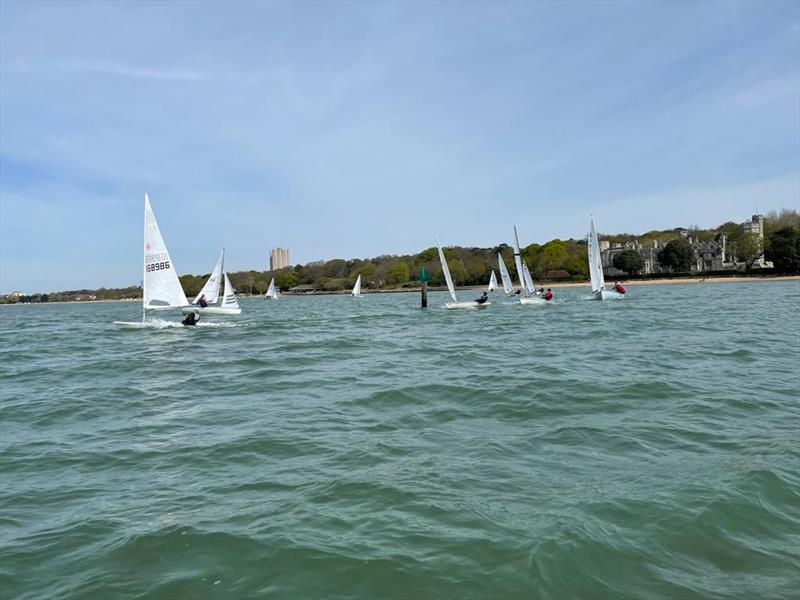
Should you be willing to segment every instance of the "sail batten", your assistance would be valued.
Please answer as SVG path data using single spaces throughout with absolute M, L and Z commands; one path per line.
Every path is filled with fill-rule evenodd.
M 227 273 L 223 273 L 224 284 L 223 293 L 223 299 L 220 307 L 223 308 L 232 308 L 230 309 L 240 308 L 235 294 L 235 290 L 231 283 Z

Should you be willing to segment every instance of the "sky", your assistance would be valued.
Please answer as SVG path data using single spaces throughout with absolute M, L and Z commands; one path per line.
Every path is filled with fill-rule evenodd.
M 291 2 L 20 2 L 0 1 L 0 292 L 35 292 L 134 285 L 141 281 L 143 197 L 147 191 L 178 272 L 208 274 L 224 244 L 227 270 L 267 269 L 269 248 L 290 247 L 293 263 L 418 252 L 434 244 L 437 234 L 445 245 L 490 246 L 509 241 L 516 223 L 522 244 L 585 236 L 592 213 L 602 233 L 637 232 L 682 226 L 710 227 L 772 209 L 800 207 L 800 2 Z

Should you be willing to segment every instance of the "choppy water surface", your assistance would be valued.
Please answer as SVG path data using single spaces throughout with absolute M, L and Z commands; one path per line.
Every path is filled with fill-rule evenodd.
M 13 306 L 0 308 L 1 378 L 0 596 L 4 598 L 81 597 L 232 598 L 258 597 L 519 598 L 792 598 L 800 586 L 800 339 L 798 282 L 634 287 L 625 302 L 580 302 L 587 290 L 564 290 L 553 308 L 496 304 L 483 311 L 444 311 L 442 294 L 433 294 L 432 309 L 420 312 L 415 294 L 242 300 L 244 314 L 219 327 L 119 331 L 111 321 L 139 319 L 139 304 Z

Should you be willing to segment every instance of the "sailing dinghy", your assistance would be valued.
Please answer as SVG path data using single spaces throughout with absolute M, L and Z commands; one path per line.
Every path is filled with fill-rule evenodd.
M 361 290 L 361 285 L 362 281 L 361 279 L 361 275 L 359 274 L 356 281 L 353 289 L 351 293 L 351 297 L 358 298 L 362 297 Z
M 536 292 L 531 274 L 527 266 L 522 259 L 521 254 L 516 227 L 514 225 L 514 255 L 517 272 L 522 292 L 519 302 L 524 305 L 534 305 L 551 304 L 552 302 L 542 299 Z
M 448 289 L 453 302 L 444 304 L 447 309 L 480 308 L 490 305 L 490 302 L 479 303 L 475 301 L 465 302 L 459 302 L 456 295 L 454 286 L 447 262 L 442 249 L 438 236 L 436 239 L 440 261 L 443 273 L 445 277 Z
M 241 312 L 237 302 L 235 307 L 225 304 L 224 297 L 226 292 L 223 289 L 223 299 L 219 306 L 215 305 L 220 297 L 220 284 L 224 276 L 226 284 L 230 285 L 227 276 L 224 272 L 224 247 L 219 258 L 208 280 L 196 297 L 194 299 L 192 305 L 181 309 L 181 314 L 188 314 L 196 311 L 203 315 L 239 315 Z M 204 295 L 209 306 L 203 307 L 198 305 L 198 301 Z
M 268 289 L 265 295 L 265 299 L 277 299 L 280 297 L 280 293 L 276 290 L 275 281 L 274 276 L 270 282 Z
M 592 290 L 592 296 L 587 299 L 598 300 L 623 300 L 625 296 L 613 290 L 606 290 L 598 237 L 593 216 L 590 221 L 590 231 L 588 237 L 587 244 L 589 267 Z
M 142 321 L 136 322 L 114 321 L 119 327 L 141 327 L 147 320 L 147 309 L 160 310 L 185 307 L 189 304 L 181 285 L 172 260 L 167 249 L 151 207 L 148 194 L 144 196 L 144 228 Z
M 490 280 L 487 291 L 492 292 L 498 289 L 498 284 L 494 270 L 492 270 Z

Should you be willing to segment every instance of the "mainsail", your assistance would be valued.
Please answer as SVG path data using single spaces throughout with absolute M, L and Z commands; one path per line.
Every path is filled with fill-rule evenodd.
M 501 253 L 497 252 L 499 268 L 501 274 L 501 278 L 503 285 L 504 291 L 507 295 L 511 295 L 513 292 L 513 286 L 512 281 L 506 266 L 503 260 Z
M 359 274 L 351 294 L 354 297 L 360 297 L 361 295 L 361 275 Z
M 488 291 L 491 292 L 497 289 L 498 288 L 498 284 L 494 270 L 492 270 L 490 280 L 488 287 Z
M 593 291 L 601 291 L 605 288 L 604 276 L 602 266 L 598 237 L 593 217 L 591 217 L 590 226 L 590 230 L 588 238 L 588 257 L 591 282 Z
M 221 308 L 240 308 L 235 294 L 235 290 L 232 285 L 227 274 L 228 273 L 223 273 L 224 278 L 223 299 L 221 304 Z
M 224 264 L 224 247 L 221 252 L 218 260 L 208 280 L 192 302 L 193 304 L 197 304 L 200 297 L 204 295 L 207 302 L 210 304 L 216 303 L 219 298 L 219 294 L 220 286 Z
M 277 298 L 278 294 L 278 293 L 276 289 L 274 277 L 271 280 L 267 291 L 265 297 L 270 299 Z
M 457 299 L 451 275 L 438 237 L 436 239 L 442 270 L 445 277 L 449 292 L 453 301 L 457 303 Z
M 144 241 L 143 308 L 163 308 L 187 306 L 188 302 L 177 275 L 175 268 L 165 244 L 150 204 L 149 197 L 145 193 L 144 212 Z
M 535 294 L 536 290 L 534 284 L 531 274 L 526 264 L 523 261 L 523 272 L 524 276 L 525 286 L 529 294 Z
M 526 296 L 528 292 L 525 280 L 523 264 L 518 239 L 516 227 L 514 225 L 514 255 L 517 272 L 521 287 Z

